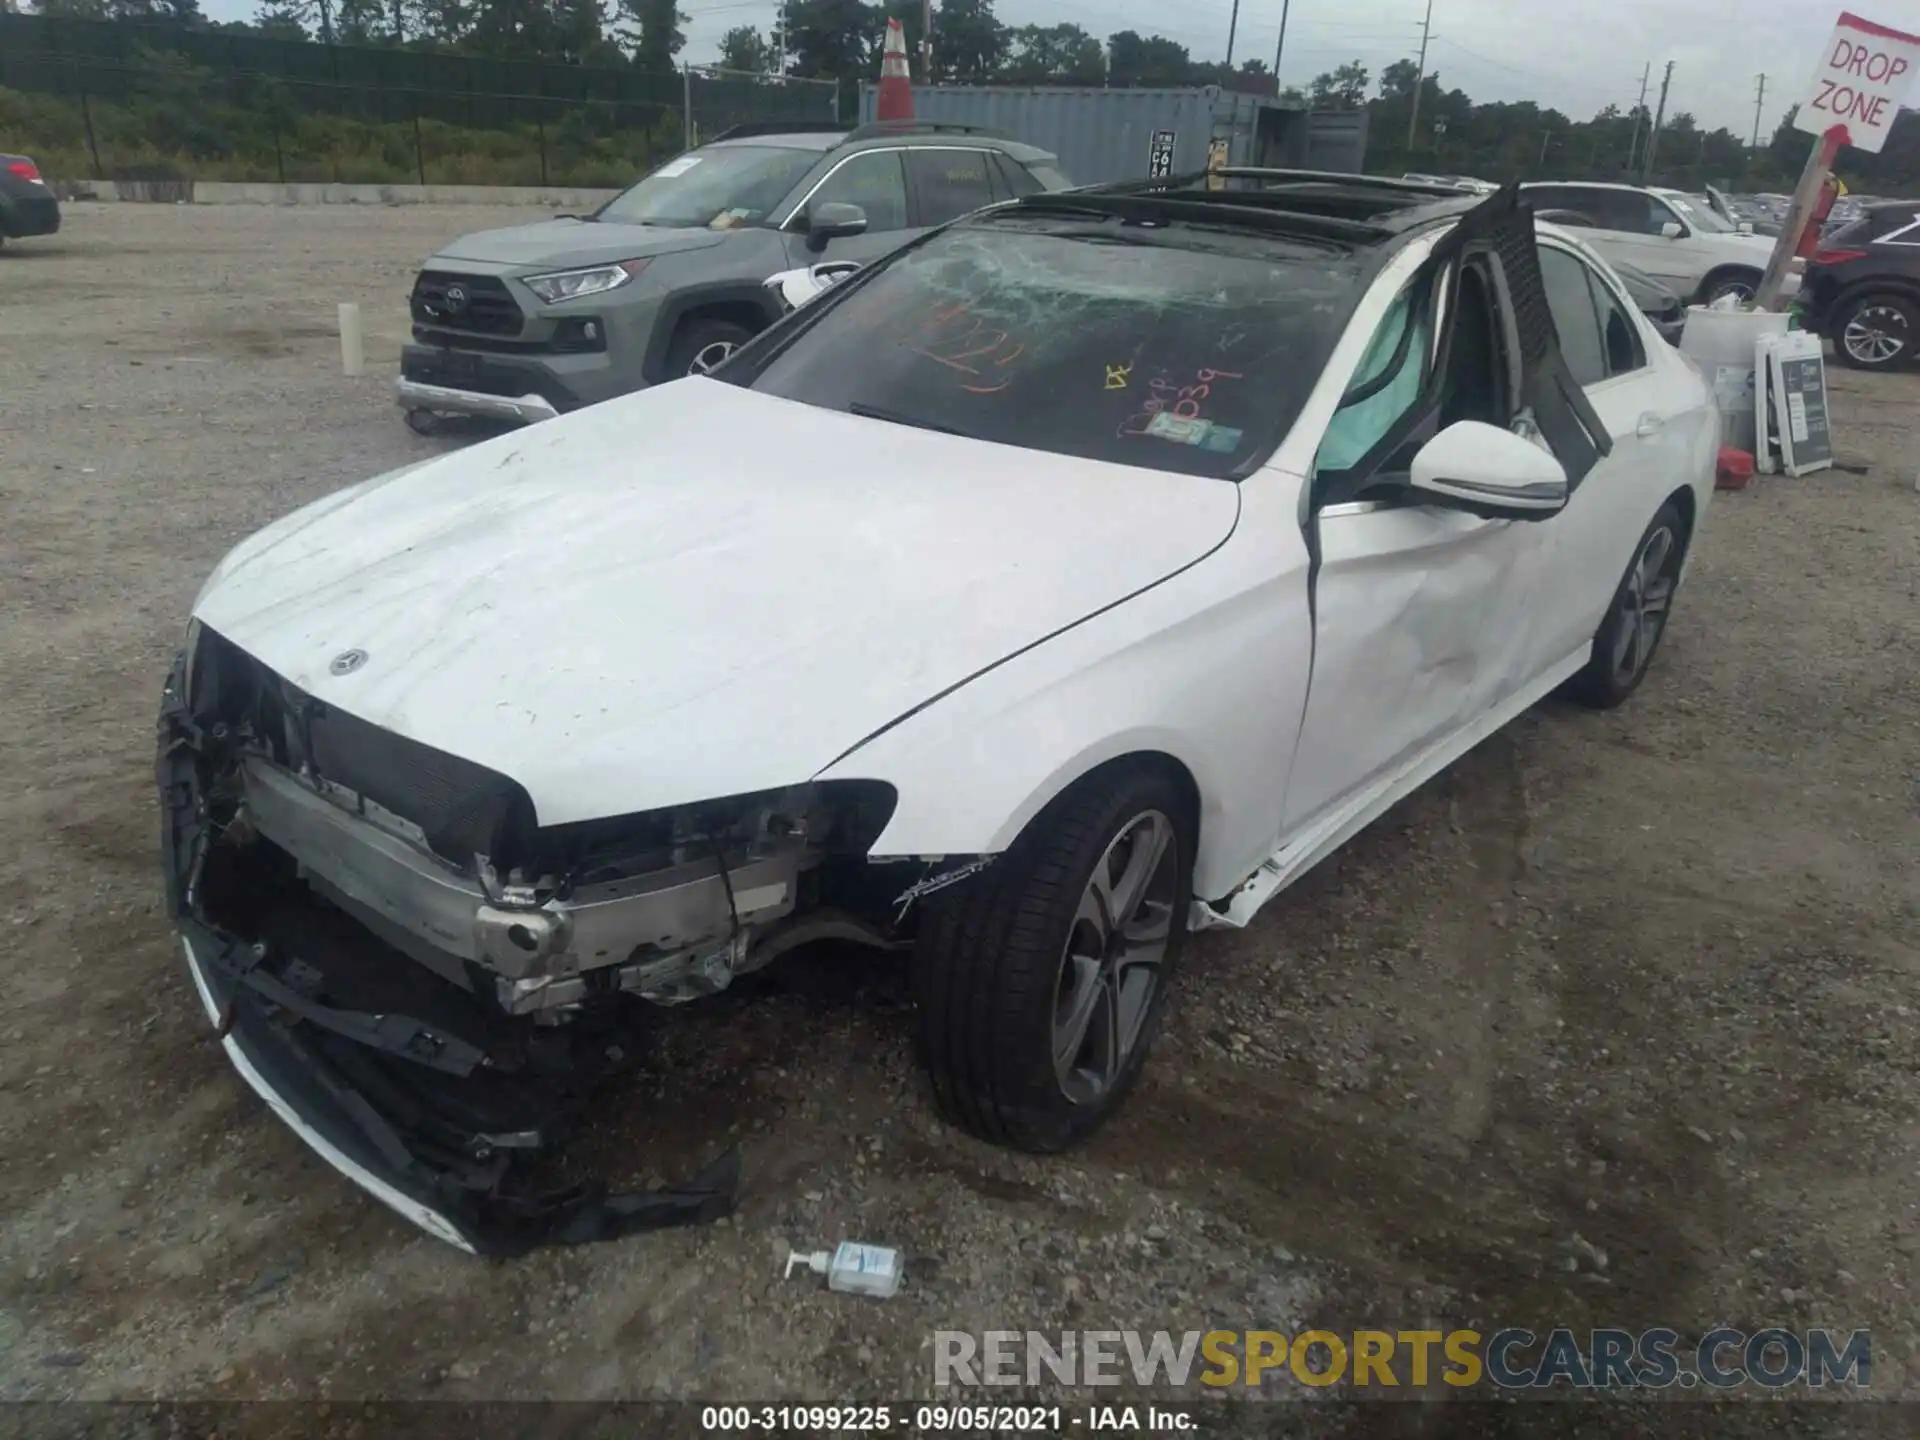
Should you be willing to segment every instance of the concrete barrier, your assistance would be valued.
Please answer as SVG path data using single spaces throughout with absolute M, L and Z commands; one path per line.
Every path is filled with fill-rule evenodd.
M 342 204 L 381 205 L 434 204 L 515 205 L 584 211 L 594 209 L 619 192 L 614 190 L 581 188 L 438 185 L 370 185 L 366 184 L 179 181 L 55 181 L 52 186 L 62 199 L 138 203 L 239 204 L 291 206 Z

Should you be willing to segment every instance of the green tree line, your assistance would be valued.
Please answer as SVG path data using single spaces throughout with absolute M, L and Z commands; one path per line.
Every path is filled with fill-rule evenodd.
M 1284 93 L 1299 104 L 1370 112 L 1369 169 L 1460 172 L 1498 181 L 1516 178 L 1638 178 L 1650 165 L 1653 179 L 1690 188 L 1715 182 L 1750 189 L 1784 189 L 1792 183 L 1811 141 L 1791 129 L 1789 114 L 1757 149 L 1729 128 L 1704 128 L 1686 111 L 1664 116 L 1654 139 L 1653 115 L 1611 106 L 1584 120 L 1532 101 L 1480 103 L 1407 57 L 1388 65 L 1377 76 L 1355 59 Z M 199 72 L 166 74 L 165 37 L 170 32 L 226 32 L 292 41 L 452 54 L 666 76 L 683 55 L 687 17 L 672 0 L 264 0 L 253 22 L 210 23 L 195 0 L 35 0 L 39 13 L 138 27 L 159 72 L 176 101 L 225 102 L 238 113 L 277 103 L 270 87 Z M 991 0 L 944 0 L 933 9 L 931 78 L 923 65 L 921 0 L 786 0 L 772 29 L 736 26 L 720 40 L 718 66 L 756 76 L 789 76 L 838 81 L 841 116 L 853 114 L 859 83 L 877 76 L 886 20 L 901 20 L 919 83 L 1175 87 L 1213 84 L 1270 96 L 1279 92 L 1273 75 L 1259 58 L 1233 66 L 1195 58 L 1176 40 L 1125 28 L 1100 38 L 1077 23 L 1011 26 L 998 20 Z M 657 113 L 568 120 L 567 165 L 617 163 L 637 146 L 617 137 L 639 125 L 649 155 L 669 139 L 672 117 Z M 1846 152 L 1841 171 L 1854 189 L 1887 195 L 1920 188 L 1920 119 L 1908 111 L 1879 157 Z M 156 132 L 179 141 L 184 157 L 210 160 L 179 124 Z M 280 108 L 299 115 L 318 107 L 297 93 Z M 136 97 L 126 108 L 153 115 L 155 106 Z M 394 139 L 378 148 L 389 157 L 399 153 Z M 450 131 L 473 127 L 442 119 Z

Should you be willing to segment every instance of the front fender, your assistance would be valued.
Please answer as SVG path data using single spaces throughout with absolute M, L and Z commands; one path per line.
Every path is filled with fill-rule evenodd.
M 875 859 L 1002 852 L 1055 796 L 1103 762 L 1143 751 L 1170 756 L 1192 774 L 1201 801 L 1194 890 L 1203 897 L 1227 893 L 1275 847 L 1289 759 L 1300 723 L 1311 659 L 1307 551 L 1294 518 L 1293 494 L 1277 494 L 1243 512 L 1241 525 L 1220 549 L 1180 574 L 968 681 L 965 685 L 876 734 L 817 777 L 881 779 L 893 785 L 900 799 L 887 827 L 869 853 Z M 1249 510 L 1269 512 L 1249 525 Z

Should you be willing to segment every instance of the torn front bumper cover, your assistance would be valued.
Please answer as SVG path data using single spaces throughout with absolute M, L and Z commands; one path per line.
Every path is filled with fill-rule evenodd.
M 168 902 L 196 992 L 232 1063 L 251 1088 L 328 1164 L 429 1233 L 474 1254 L 513 1255 L 547 1244 L 585 1243 L 654 1228 L 716 1220 L 734 1210 L 739 1178 L 738 1154 L 730 1151 L 683 1185 L 620 1195 L 578 1183 L 540 1189 L 526 1174 L 619 1060 L 617 1047 L 604 1047 L 600 1063 L 579 1065 L 560 1053 L 577 1038 L 534 1033 L 528 1044 L 500 1038 L 506 1027 L 451 987 L 433 983 L 470 1017 L 441 1008 L 418 1020 L 386 1004 L 356 1005 L 356 978 L 330 957 L 325 934 L 283 924 L 271 937 L 250 941 L 225 929 L 206 913 L 201 885 L 211 840 L 204 737 L 183 701 L 183 662 L 177 660 L 167 683 L 159 724 L 157 775 L 162 803 L 163 855 Z M 415 968 L 396 955 L 391 970 L 403 974 Z

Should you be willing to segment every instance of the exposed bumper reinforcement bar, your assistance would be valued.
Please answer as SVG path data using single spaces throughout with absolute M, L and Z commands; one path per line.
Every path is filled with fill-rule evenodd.
M 396 404 L 409 411 L 426 411 L 467 415 L 516 423 L 532 423 L 554 418 L 560 413 L 547 399 L 535 392 L 511 397 L 430 384 L 401 377 L 395 383 Z
M 158 770 L 167 899 L 194 989 L 230 1061 L 251 1089 L 325 1162 L 426 1232 L 471 1253 L 512 1256 L 543 1245 L 604 1241 L 642 1230 L 714 1221 L 734 1210 L 740 1177 L 738 1152 L 730 1149 L 685 1183 L 651 1191 L 611 1195 L 592 1183 L 545 1189 L 532 1184 L 521 1166 L 569 1127 L 569 1105 L 547 1109 L 549 1096 L 585 1096 L 608 1067 L 568 1069 L 555 1080 L 551 1063 L 518 1043 L 541 1036 L 538 1028 L 490 1018 L 483 1005 L 429 977 L 428 982 L 457 1006 L 442 1020 L 403 1020 L 359 994 L 352 966 L 340 967 L 340 951 L 304 912 L 252 945 L 206 913 L 203 889 L 213 837 L 205 795 L 216 757 L 182 699 L 184 665 L 178 659 L 167 683 L 159 724 Z M 379 950 L 356 951 L 360 971 L 386 975 Z

